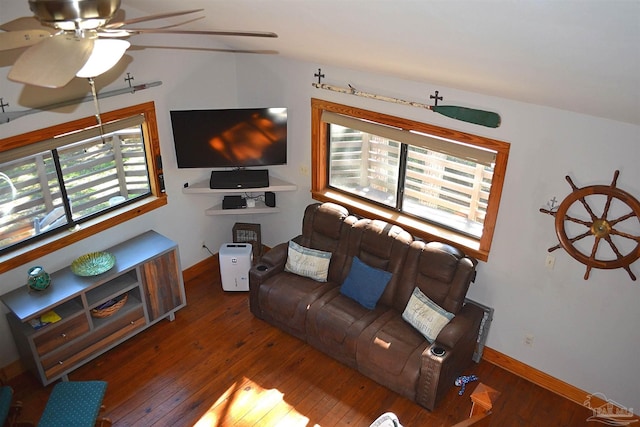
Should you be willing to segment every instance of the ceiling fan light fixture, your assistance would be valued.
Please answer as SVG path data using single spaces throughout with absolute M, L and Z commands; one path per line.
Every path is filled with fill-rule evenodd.
M 88 20 L 101 20 L 105 21 L 111 19 L 120 7 L 120 0 L 29 0 L 29 7 L 36 17 L 43 23 L 56 24 L 62 22 L 80 22 Z
M 86 78 L 92 78 L 100 75 L 109 70 L 118 63 L 130 45 L 129 41 L 114 39 L 96 39 L 93 50 L 88 60 L 85 64 L 76 74 L 77 77 Z
M 95 30 L 105 25 L 106 21 L 105 19 L 84 19 L 86 20 L 68 21 L 62 21 L 56 22 L 52 24 L 57 29 L 66 31 L 83 30 Z

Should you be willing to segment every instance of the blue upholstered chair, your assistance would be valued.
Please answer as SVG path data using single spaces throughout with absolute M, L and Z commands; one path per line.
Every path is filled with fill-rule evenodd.
M 107 388 L 107 383 L 103 381 L 69 381 L 56 384 L 49 398 L 39 423 L 37 427 L 89 427 L 100 426 L 104 427 L 111 426 L 111 421 L 105 418 L 97 419 L 102 406 L 102 402 Z
M 0 389 L 0 425 L 4 425 L 5 422 L 8 418 L 11 407 L 12 402 L 13 392 L 11 388 L 7 386 L 2 386 Z
M 21 411 L 22 407 L 21 402 L 13 401 L 13 390 L 10 386 L 0 385 L 0 426 L 11 427 L 27 427 L 33 425 L 29 423 L 18 423 L 17 419 Z

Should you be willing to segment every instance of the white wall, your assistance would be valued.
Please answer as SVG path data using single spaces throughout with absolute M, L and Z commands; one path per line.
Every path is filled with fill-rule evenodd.
M 555 267 L 550 271 L 545 268 L 547 249 L 558 244 L 554 229 L 554 217 L 538 212 L 554 195 L 560 202 L 572 191 L 564 176 L 569 175 L 578 187 L 611 183 L 615 170 L 621 170 L 617 186 L 640 199 L 640 169 L 636 166 L 640 156 L 640 127 L 618 122 L 431 85 L 342 69 L 322 68 L 327 83 L 343 86 L 351 84 L 360 90 L 422 102 L 437 89 L 445 98 L 444 104 L 462 105 L 496 111 L 502 115 L 502 124 L 497 130 L 456 121 L 432 112 L 313 88 L 314 74 L 322 64 L 303 63 L 280 58 L 247 56 L 238 58 L 239 102 L 278 100 L 277 91 L 285 98 L 292 119 L 289 137 L 290 161 L 286 174 L 304 190 L 282 214 L 266 218 L 262 222 L 281 239 L 299 233 L 301 212 L 307 202 L 309 179 L 300 175 L 300 166 L 310 168 L 310 98 L 314 97 L 405 117 L 509 142 L 511 150 L 500 211 L 489 261 L 480 263 L 477 281 L 470 289 L 470 298 L 496 309 L 487 344 L 493 348 L 588 392 L 599 392 L 627 407 L 640 408 L 640 370 L 637 363 L 640 346 L 640 283 L 632 281 L 625 270 L 592 270 L 588 281 L 583 279 L 586 268 L 562 250 L 554 251 Z M 524 335 L 534 335 L 533 347 L 524 346 Z M 640 261 L 630 267 L 640 277 Z M 636 222 L 636 236 L 640 227 Z
M 164 85 L 137 93 L 102 100 L 102 112 L 152 100 L 156 105 L 169 205 L 38 260 L 0 275 L 0 294 L 24 285 L 27 268 L 35 262 L 55 271 L 85 252 L 102 249 L 148 229 L 154 229 L 179 242 L 183 269 L 193 265 L 209 255 L 199 247 L 203 239 L 215 253 L 221 244 L 231 239 L 231 228 L 236 221 L 262 223 L 263 242 L 271 246 L 299 233 L 303 209 L 310 201 L 310 97 L 315 97 L 397 115 L 510 142 L 511 151 L 502 201 L 489 262 L 480 264 L 478 278 L 470 291 L 470 297 L 496 309 L 487 345 L 588 392 L 601 392 L 625 407 L 640 408 L 640 373 L 636 361 L 640 344 L 640 312 L 636 306 L 640 298 L 640 284 L 631 281 L 625 270 L 593 270 L 588 281 L 583 280 L 585 267 L 562 251 L 554 251 L 555 267 L 551 272 L 544 267 L 548 248 L 557 244 L 552 218 L 537 211 L 554 195 L 560 201 L 571 192 L 564 175 L 570 175 L 578 186 L 610 183 L 615 169 L 620 170 L 619 187 L 640 198 L 640 172 L 638 168 L 640 127 L 443 87 L 290 60 L 276 56 L 242 55 L 149 49 L 129 52 L 133 59 L 125 71 L 134 74 L 137 83 L 161 80 Z M 218 201 L 215 197 L 182 194 L 183 183 L 207 179 L 208 170 L 177 170 L 169 116 L 170 109 L 272 106 L 289 107 L 289 165 L 271 168 L 271 174 L 297 183 L 297 192 L 276 194 L 282 213 L 250 216 L 206 217 L 203 211 Z M 348 82 L 361 90 L 425 102 L 429 94 L 438 89 L 448 103 L 493 110 L 502 114 L 503 124 L 496 130 L 455 121 L 428 111 L 314 89 L 311 85 L 318 67 L 323 67 L 325 82 L 345 86 Z M 66 112 L 41 113 L 0 125 L 0 138 L 94 114 L 91 103 Z M 0 67 L 0 95 L 17 111 L 23 86 L 7 81 L 8 66 Z M 0 367 L 18 358 L 3 315 L 0 319 Z M 16 5 L 4 3 L 0 22 L 28 14 L 25 4 Z M 119 77 L 105 90 L 121 88 L 126 84 Z M 522 339 L 528 334 L 535 336 L 532 348 L 524 345 Z M 631 267 L 640 276 L 640 262 Z

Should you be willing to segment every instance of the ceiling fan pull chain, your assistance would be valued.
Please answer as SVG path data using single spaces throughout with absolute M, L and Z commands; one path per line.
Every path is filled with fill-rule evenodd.
M 104 131 L 103 124 L 101 119 L 99 106 L 97 94 L 96 92 L 94 79 L 91 76 L 88 80 L 91 87 L 92 96 L 94 105 L 96 112 L 95 116 L 98 124 L 100 128 L 100 136 L 102 140 L 103 144 L 106 143 L 104 136 Z

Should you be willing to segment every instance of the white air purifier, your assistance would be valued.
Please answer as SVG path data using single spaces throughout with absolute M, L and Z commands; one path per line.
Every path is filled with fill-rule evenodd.
M 253 256 L 252 253 L 252 245 L 248 243 L 226 243 L 221 246 L 219 251 L 220 271 L 222 283 L 222 287 L 224 291 L 249 291 L 249 269 L 251 268 Z

